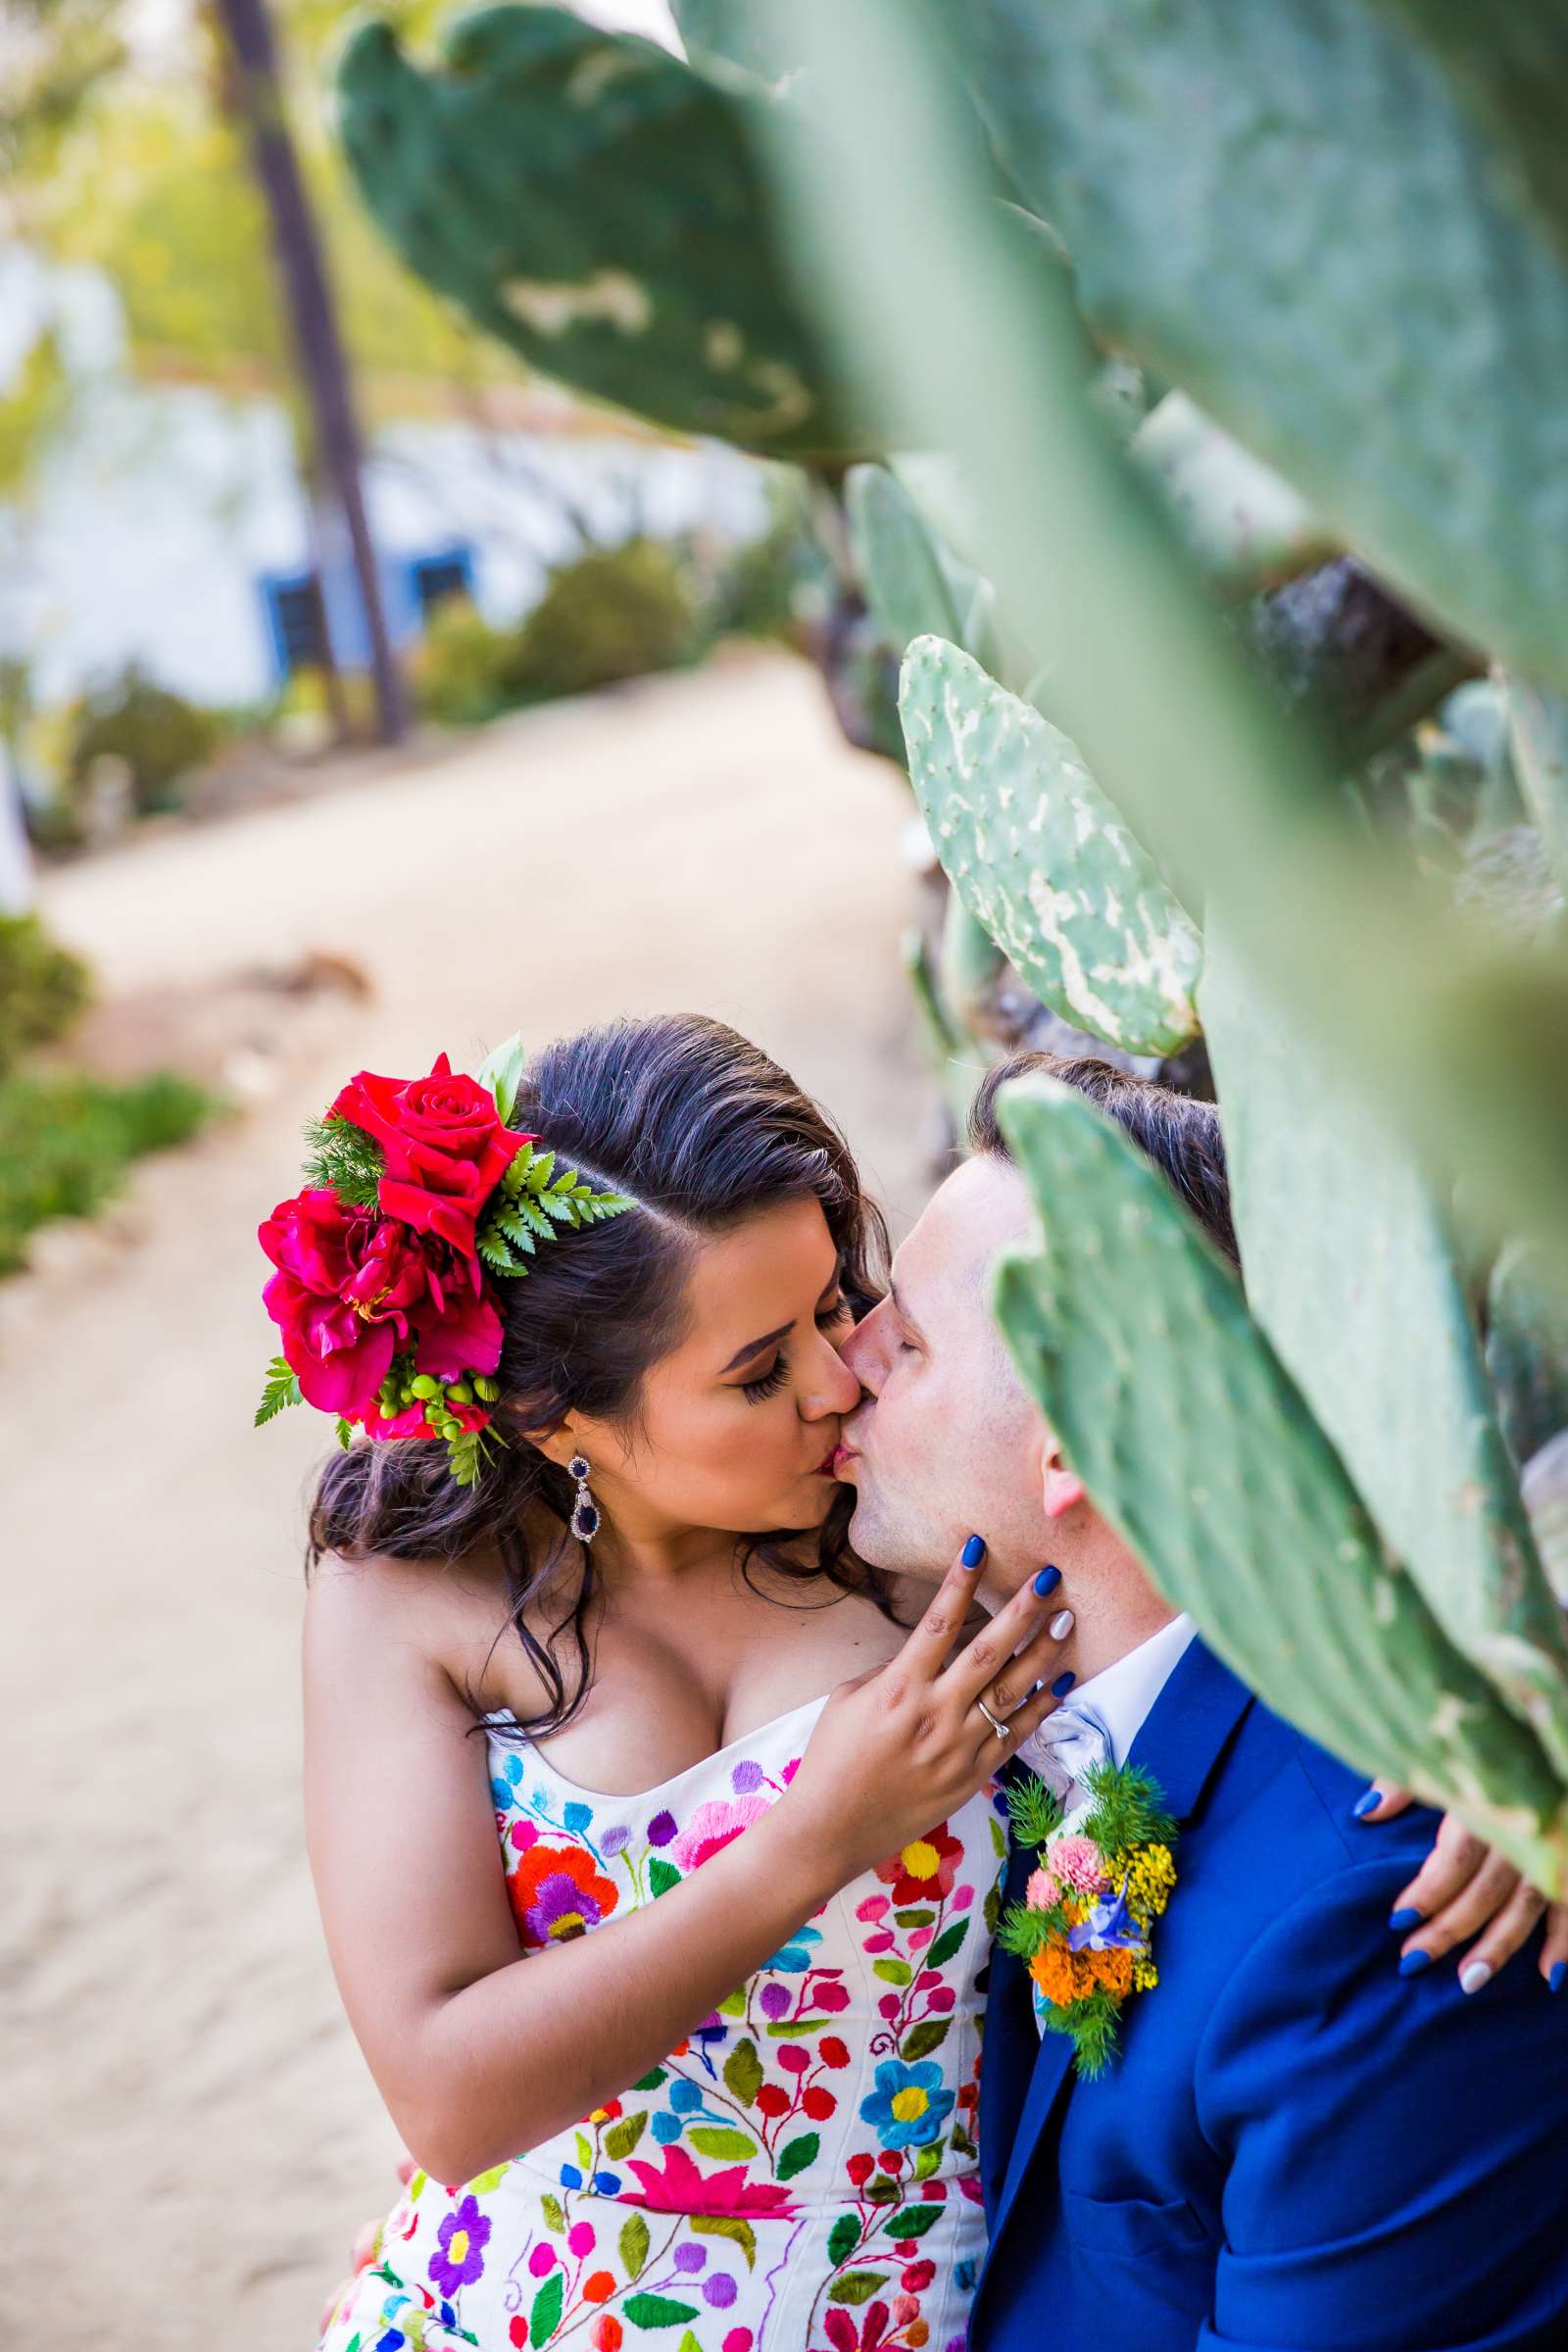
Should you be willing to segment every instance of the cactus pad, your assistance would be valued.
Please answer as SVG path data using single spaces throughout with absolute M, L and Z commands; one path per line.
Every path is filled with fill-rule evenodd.
M 1568 1782 L 1568 1634 L 1538 1558 L 1451 1236 L 1416 1167 L 1384 1124 L 1308 1047 L 1211 919 L 1200 1005 L 1224 1112 L 1233 1209 L 1252 1312 L 1339 1452 L 1381 1531 L 1453 1642 L 1492 1679 L 1507 1703 L 1529 1722 Z
M 1568 1795 L 1531 1729 L 1497 1704 L 1491 1684 L 1448 1640 L 1412 1580 L 1386 1552 L 1339 1456 L 1250 1314 L 1237 1283 L 1160 1175 L 1126 1136 L 1072 1089 L 1032 1077 L 1004 1089 L 999 1116 L 1042 1217 L 1040 1236 L 1005 1252 L 996 1273 L 996 1310 L 1019 1370 L 1099 1509 L 1121 1534 L 1168 1601 L 1192 1611 L 1207 1641 L 1266 1702 L 1359 1770 L 1390 1774 L 1434 1802 L 1454 1807 L 1544 1888 L 1568 1887 Z
M 961 899 L 1042 1001 L 1076 1027 L 1133 1054 L 1170 1054 L 1198 1032 L 1193 992 L 1202 956 L 1199 935 L 1149 858 L 1089 774 L 1072 742 L 952 645 L 924 636 L 909 647 L 902 673 L 901 711 L 911 777 L 941 860 Z
M 363 195 L 379 224 L 408 266 L 543 373 L 680 430 L 716 436 L 771 456 L 852 456 L 874 445 L 854 422 L 777 260 L 770 201 L 754 157 L 754 112 L 766 101 L 716 85 L 649 40 L 602 31 L 554 7 L 521 5 L 490 8 L 453 24 L 440 63 L 426 73 L 410 61 L 385 24 L 368 24 L 350 41 L 338 75 L 342 137 Z

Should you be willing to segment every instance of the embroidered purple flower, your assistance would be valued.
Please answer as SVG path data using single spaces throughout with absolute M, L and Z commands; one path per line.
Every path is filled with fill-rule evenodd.
M 731 1786 L 735 1794 L 749 1794 L 757 1792 L 762 1787 L 764 1777 L 760 1764 L 752 1758 L 736 1764 L 731 1773 Z
M 462 2286 L 478 2278 L 483 2271 L 483 2251 L 491 2236 L 492 2221 L 481 2212 L 476 2198 L 471 2194 L 465 2197 L 455 2212 L 444 2217 L 438 2229 L 438 2248 L 431 2256 L 428 2269 L 432 2281 L 447 2295 L 456 2294 Z
M 525 1945 L 536 1948 L 558 1941 L 572 1939 L 595 1927 L 615 1908 L 619 1897 L 614 1885 L 597 1872 L 592 1856 L 581 1848 L 553 1846 L 541 1841 L 530 1846 L 507 1879 L 508 1894 Z
M 678 1826 L 671 1812 L 664 1810 L 657 1814 L 648 1825 L 648 1838 L 651 1844 L 659 1849 L 666 1846 L 675 1836 Z
M 910 2065 L 897 2058 L 881 2061 L 875 2072 L 876 2090 L 859 2104 L 859 2117 L 876 2131 L 882 2148 L 889 2150 L 928 2144 L 937 2137 L 945 2120 L 956 2104 L 956 2093 L 942 2087 L 943 2068 L 932 2060 Z

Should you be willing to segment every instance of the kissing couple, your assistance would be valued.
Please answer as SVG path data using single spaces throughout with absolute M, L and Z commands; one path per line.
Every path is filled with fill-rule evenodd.
M 368 2065 L 417 2168 L 326 2323 L 322 2351 L 1018 2352 L 1090 2343 L 1116 2352 L 1543 2352 L 1568 2341 L 1568 1926 L 1459 1827 L 1378 1792 L 1261 1705 L 1159 1595 L 1024 1392 L 989 1311 L 990 1268 L 1036 1215 L 995 1118 L 998 1089 L 1040 1070 L 1087 1095 L 1144 1150 L 1235 1261 L 1215 1109 L 1093 1062 L 1014 1061 L 980 1087 L 967 1156 L 906 1239 L 884 1288 L 882 1227 L 838 1130 L 774 1062 L 720 1024 L 677 1017 L 611 1024 L 468 1077 L 354 1078 L 316 1130 L 311 1183 L 261 1228 L 283 1350 L 263 1412 L 301 1398 L 337 1413 L 342 1441 L 316 1492 L 306 1633 L 307 1799 L 310 1854 L 338 1985 Z

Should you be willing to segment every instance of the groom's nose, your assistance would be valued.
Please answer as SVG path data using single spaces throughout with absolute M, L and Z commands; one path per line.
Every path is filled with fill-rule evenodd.
M 887 1317 L 884 1305 L 880 1303 L 858 1324 L 842 1347 L 842 1360 L 858 1382 L 862 1390 L 873 1396 L 879 1393 L 885 1365 Z

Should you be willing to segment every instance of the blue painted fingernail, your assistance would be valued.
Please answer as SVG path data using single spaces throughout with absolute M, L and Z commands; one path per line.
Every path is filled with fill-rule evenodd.
M 1059 1569 L 1054 1565 L 1046 1565 L 1034 1579 L 1033 1588 L 1036 1594 L 1043 1597 L 1054 1592 L 1061 1580 Z
M 1388 1925 L 1393 1933 L 1406 1933 L 1422 1924 L 1424 1915 L 1417 1909 L 1405 1907 L 1397 1909 L 1391 1914 Z
M 1398 1972 L 1402 1978 L 1414 1977 L 1431 1965 L 1432 1955 L 1426 1951 L 1416 1948 L 1402 1955 L 1398 1964 Z
M 1051 1687 L 1054 1695 L 1058 1698 L 1064 1696 L 1077 1680 L 1075 1673 L 1069 1670 L 1064 1672 L 1054 1681 Z
M 1548 1990 L 1554 1994 L 1560 1993 L 1568 1984 L 1568 1961 L 1557 1961 L 1551 1968 L 1548 1979 Z
M 972 1534 L 967 1540 L 961 1552 L 961 1563 L 965 1569 L 973 1570 L 978 1567 L 985 1557 L 987 1548 L 984 1539 L 977 1534 Z
M 1356 1799 L 1352 1809 L 1352 1816 L 1357 1819 L 1364 1819 L 1377 1808 L 1382 1799 L 1376 1787 L 1370 1787 Z

